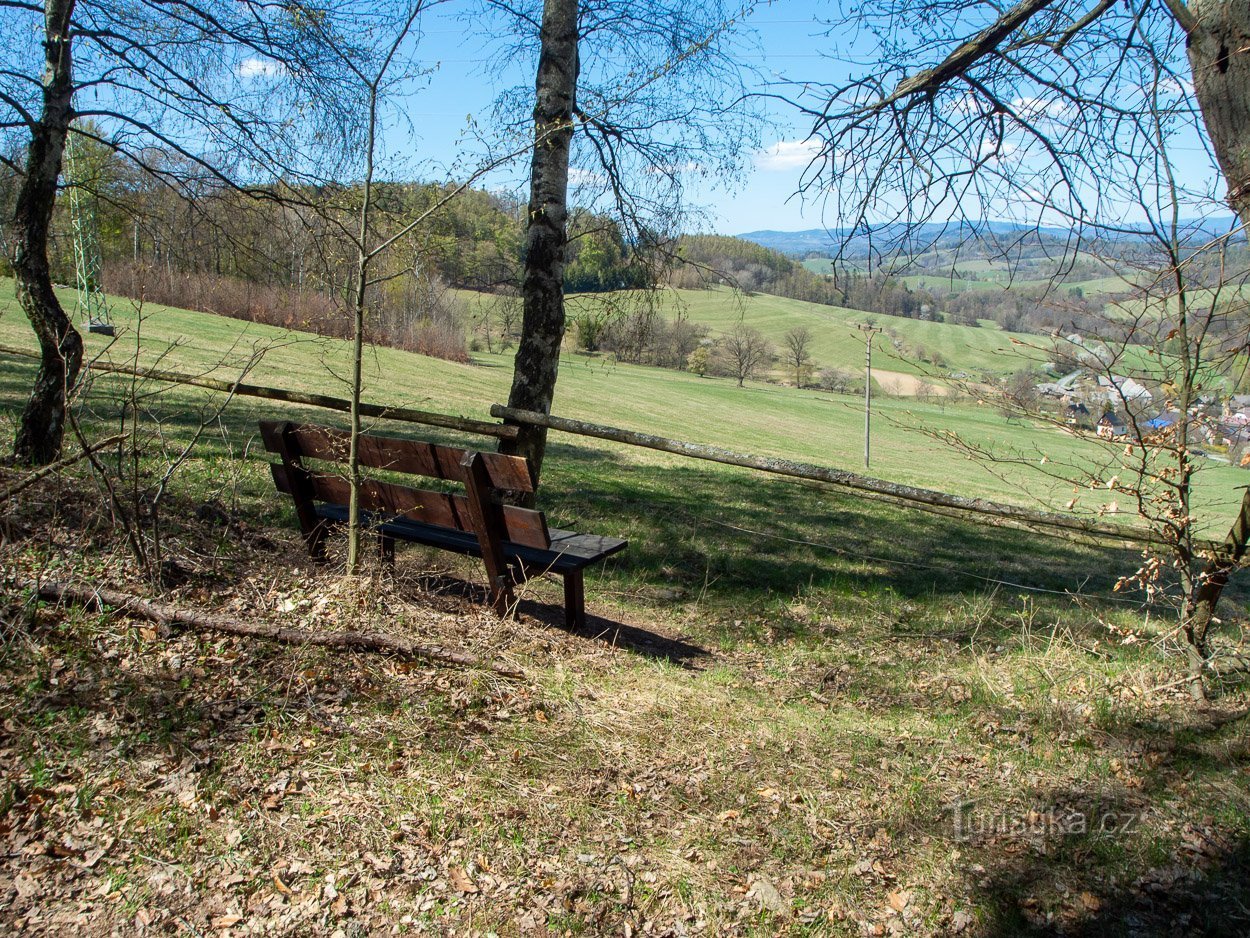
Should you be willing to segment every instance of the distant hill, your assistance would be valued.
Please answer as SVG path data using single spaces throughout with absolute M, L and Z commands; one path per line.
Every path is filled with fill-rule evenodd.
M 1075 244 L 1071 230 L 1057 227 L 1038 227 L 1003 221 L 978 220 L 932 223 L 910 226 L 900 223 L 885 224 L 869 232 L 861 228 L 818 228 L 792 232 L 765 230 L 742 233 L 738 237 L 792 256 L 830 256 L 842 248 L 843 257 L 851 259 L 872 255 L 887 256 L 950 249 L 961 245 L 964 257 L 1001 256 L 1004 252 L 1028 257 L 1040 251 L 1050 254 L 1059 251 L 1089 248 L 1089 244 Z M 1234 226 L 1233 216 L 1217 216 L 1212 218 L 1187 220 L 1181 224 L 1187 238 L 1207 240 L 1228 233 Z M 1144 225 L 1127 225 L 1129 233 L 1120 239 L 1128 246 L 1141 243 L 1145 235 Z M 1141 230 L 1141 235 L 1132 234 L 1132 230 Z
M 1036 240 L 1038 236 L 1053 241 L 1068 240 L 1069 231 L 1057 228 L 1036 229 L 1005 222 L 983 221 L 952 222 L 946 223 L 928 223 L 912 227 L 901 223 L 886 224 L 872 230 L 839 228 L 829 229 L 820 228 L 794 232 L 764 230 L 745 233 L 738 237 L 790 255 L 804 255 L 810 253 L 830 255 L 844 245 L 844 255 L 850 257 L 867 256 L 870 252 L 886 254 L 950 247 L 963 242 L 995 238 L 1007 241 L 1016 241 L 1026 237 Z

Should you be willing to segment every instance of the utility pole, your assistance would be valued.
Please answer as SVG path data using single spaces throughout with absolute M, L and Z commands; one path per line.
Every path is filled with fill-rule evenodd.
M 879 328 L 866 323 L 858 324 L 857 328 L 865 333 L 866 343 L 866 367 L 865 400 L 864 449 L 864 465 L 867 470 L 870 463 L 870 428 L 871 420 L 872 344 L 873 334 L 883 331 Z

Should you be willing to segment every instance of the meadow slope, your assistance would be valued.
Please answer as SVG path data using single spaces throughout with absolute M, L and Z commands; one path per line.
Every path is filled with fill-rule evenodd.
M 859 471 L 863 462 L 863 414 L 861 398 L 755 382 L 738 389 L 732 380 L 704 378 L 685 372 L 628 365 L 570 353 L 564 355 L 554 411 L 565 416 L 765 455 L 778 456 Z M 974 402 L 955 404 L 880 397 L 875 404 L 871 474 L 892 481 L 1019 504 L 1058 507 L 1077 495 L 1078 508 L 1093 512 L 1117 502 L 1115 498 L 1096 491 L 1078 493 L 1029 469 L 1030 465 L 1076 462 L 1098 466 L 1107 479 L 1119 471 L 1114 455 L 1057 430 L 1007 420 L 990 405 Z M 146 306 L 140 318 L 131 303 L 114 303 L 120 338 L 86 337 L 89 353 L 120 361 L 133 359 L 137 338 L 142 365 L 233 378 L 249 357 L 262 352 L 248 378 L 255 383 L 347 397 L 348 342 L 169 307 Z M 487 418 L 492 403 L 505 401 L 512 376 L 509 355 L 476 353 L 471 364 L 459 364 L 385 348 L 370 348 L 366 363 L 365 400 Z M 776 332 L 791 323 L 794 309 L 813 305 L 756 296 L 740 309 L 723 294 L 695 294 L 688 304 L 691 313 L 728 328 L 742 314 L 751 325 Z M 1235 486 L 1245 483 L 1241 471 L 1212 462 L 1201 478 L 1197 503 L 1210 511 L 1212 530 L 1220 530 L 1240 499 Z M 0 301 L 0 343 L 33 348 L 33 337 L 14 299 Z M 974 446 L 998 450 L 1014 462 L 987 466 L 972 460 L 934 438 L 952 433 Z M 837 326 L 813 329 L 825 349 L 840 348 L 859 362 L 863 342 Z M 964 329 L 984 344 L 965 349 L 965 361 L 993 361 L 1006 334 L 990 330 Z M 882 355 L 878 361 L 886 369 L 915 374 L 903 361 Z M 677 464 L 677 457 L 635 451 L 630 457 Z M 954 328 L 905 320 L 913 326 L 947 330 Z

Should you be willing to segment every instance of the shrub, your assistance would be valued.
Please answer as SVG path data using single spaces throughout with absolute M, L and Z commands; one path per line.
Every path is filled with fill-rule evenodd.
M 190 309 L 335 338 L 351 338 L 351 317 L 324 292 L 281 285 L 260 284 L 240 278 L 202 272 L 182 272 L 126 262 L 107 264 L 103 278 L 109 293 L 151 303 Z M 462 314 L 434 284 L 428 284 L 416 295 L 401 298 L 387 294 L 379 295 L 367 327 L 369 340 L 377 344 L 458 362 L 469 361 Z M 410 306 L 419 306 L 419 316 Z

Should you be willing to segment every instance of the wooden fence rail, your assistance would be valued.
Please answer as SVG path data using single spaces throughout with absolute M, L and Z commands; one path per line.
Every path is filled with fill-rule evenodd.
M 351 401 L 320 394 L 313 394 L 163 370 L 140 369 L 97 360 L 89 363 L 89 370 L 93 372 L 115 374 L 169 383 L 186 385 L 241 395 L 350 413 Z M 402 407 L 362 403 L 359 410 L 363 416 L 433 426 L 502 439 L 516 439 L 518 428 L 492 422 Z M 0 353 L 38 360 L 39 354 L 23 349 L 0 345 Z
M 361 403 L 363 416 L 439 427 L 501 439 L 516 439 L 519 424 L 529 424 L 580 436 L 591 437 L 853 490 L 900 503 L 975 514 L 992 523 L 1025 528 L 1059 536 L 1079 536 L 1130 545 L 1168 543 L 1160 533 L 1143 528 L 1041 511 L 886 481 L 846 471 L 779 458 L 740 453 L 714 446 L 683 441 L 494 404 L 489 412 L 504 424 L 408 408 Z M 338 411 L 350 412 L 350 400 L 156 369 L 138 369 L 97 360 L 89 365 L 93 371 L 141 378 Z M 1213 540 L 1194 540 L 1195 550 L 1222 552 L 1225 545 Z M 0 344 L 0 353 L 38 359 L 37 353 Z
M 491 407 L 491 415 L 515 424 L 529 424 L 576 435 L 598 438 L 704 460 L 843 487 L 899 502 L 972 513 L 1004 523 L 1061 535 L 1077 535 L 1129 544 L 1167 543 L 1161 535 L 1147 529 L 1040 511 L 891 482 L 840 470 L 778 458 L 740 453 L 717 447 L 666 438 L 562 417 L 515 409 L 497 404 Z M 1195 541 L 1196 549 L 1214 550 L 1222 546 L 1213 541 Z

